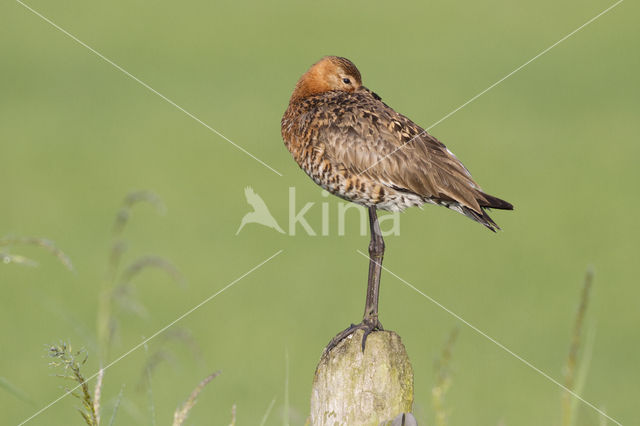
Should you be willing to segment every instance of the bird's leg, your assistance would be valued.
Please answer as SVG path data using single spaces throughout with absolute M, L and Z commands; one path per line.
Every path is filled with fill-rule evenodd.
M 379 224 L 375 207 L 369 207 L 369 215 L 371 238 L 369 246 L 369 258 L 370 258 L 366 299 L 365 310 L 362 322 L 370 326 L 370 332 L 376 329 L 382 330 L 382 326 L 378 319 L 378 307 L 381 271 L 385 246 Z M 364 341 L 369 333 L 365 333 L 363 340 L 364 347 Z
M 363 320 L 360 324 L 353 324 L 333 338 L 324 351 L 328 352 L 342 340 L 350 335 L 359 329 L 365 330 L 362 341 L 362 349 L 364 352 L 367 337 L 372 331 L 384 329 L 378 319 L 378 308 L 380 277 L 385 246 L 381 232 L 375 207 L 369 207 L 369 217 L 371 237 L 369 248 L 369 255 L 370 259 L 365 309 Z

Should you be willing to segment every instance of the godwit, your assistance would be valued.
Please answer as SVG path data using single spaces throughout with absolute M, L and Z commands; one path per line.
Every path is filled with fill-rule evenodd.
M 299 79 L 281 122 L 281 130 L 285 144 L 301 168 L 320 186 L 331 193 L 344 199 L 368 207 L 371 236 L 369 247 L 370 260 L 364 317 L 360 324 L 352 325 L 334 338 L 327 347 L 327 351 L 357 329 L 364 329 L 362 344 L 363 351 L 368 334 L 375 330 L 383 330 L 378 318 L 378 301 L 381 266 L 385 247 L 378 222 L 376 210 L 400 211 L 411 206 L 419 206 L 426 203 L 441 205 L 462 214 L 494 231 L 500 227 L 486 214 L 485 208 L 512 210 L 513 206 L 508 202 L 484 193 L 472 178 L 468 170 L 446 146 L 410 120 L 383 103 L 379 96 L 362 85 L 361 74 L 351 61 L 343 57 L 327 56 L 316 63 Z

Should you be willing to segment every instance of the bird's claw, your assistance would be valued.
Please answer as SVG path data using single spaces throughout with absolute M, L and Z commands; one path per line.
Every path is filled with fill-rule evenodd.
M 364 353 L 367 338 L 373 331 L 384 331 L 383 327 L 376 316 L 374 317 L 364 318 L 362 322 L 358 324 L 352 324 L 333 338 L 325 348 L 326 353 L 330 352 L 340 342 L 358 330 L 363 330 L 364 332 L 362 340 L 362 350 Z

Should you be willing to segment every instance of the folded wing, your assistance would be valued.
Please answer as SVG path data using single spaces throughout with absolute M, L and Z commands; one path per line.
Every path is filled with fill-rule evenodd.
M 318 130 L 318 139 L 325 141 L 325 155 L 336 167 L 343 167 L 353 173 L 368 177 L 396 190 L 410 192 L 421 197 L 427 202 L 443 205 L 466 215 L 492 229 L 497 227 L 482 208 L 513 209 L 512 204 L 484 193 L 473 179 L 463 164 L 439 141 L 407 118 L 386 105 L 374 94 L 365 89 L 357 92 L 341 94 L 354 99 L 343 101 L 345 108 L 337 120 L 332 120 Z

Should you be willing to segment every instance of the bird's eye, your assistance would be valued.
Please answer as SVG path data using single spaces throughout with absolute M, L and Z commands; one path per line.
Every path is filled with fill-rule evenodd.
M 343 83 L 348 84 L 352 83 L 351 82 L 349 78 L 344 78 L 342 79 Z

